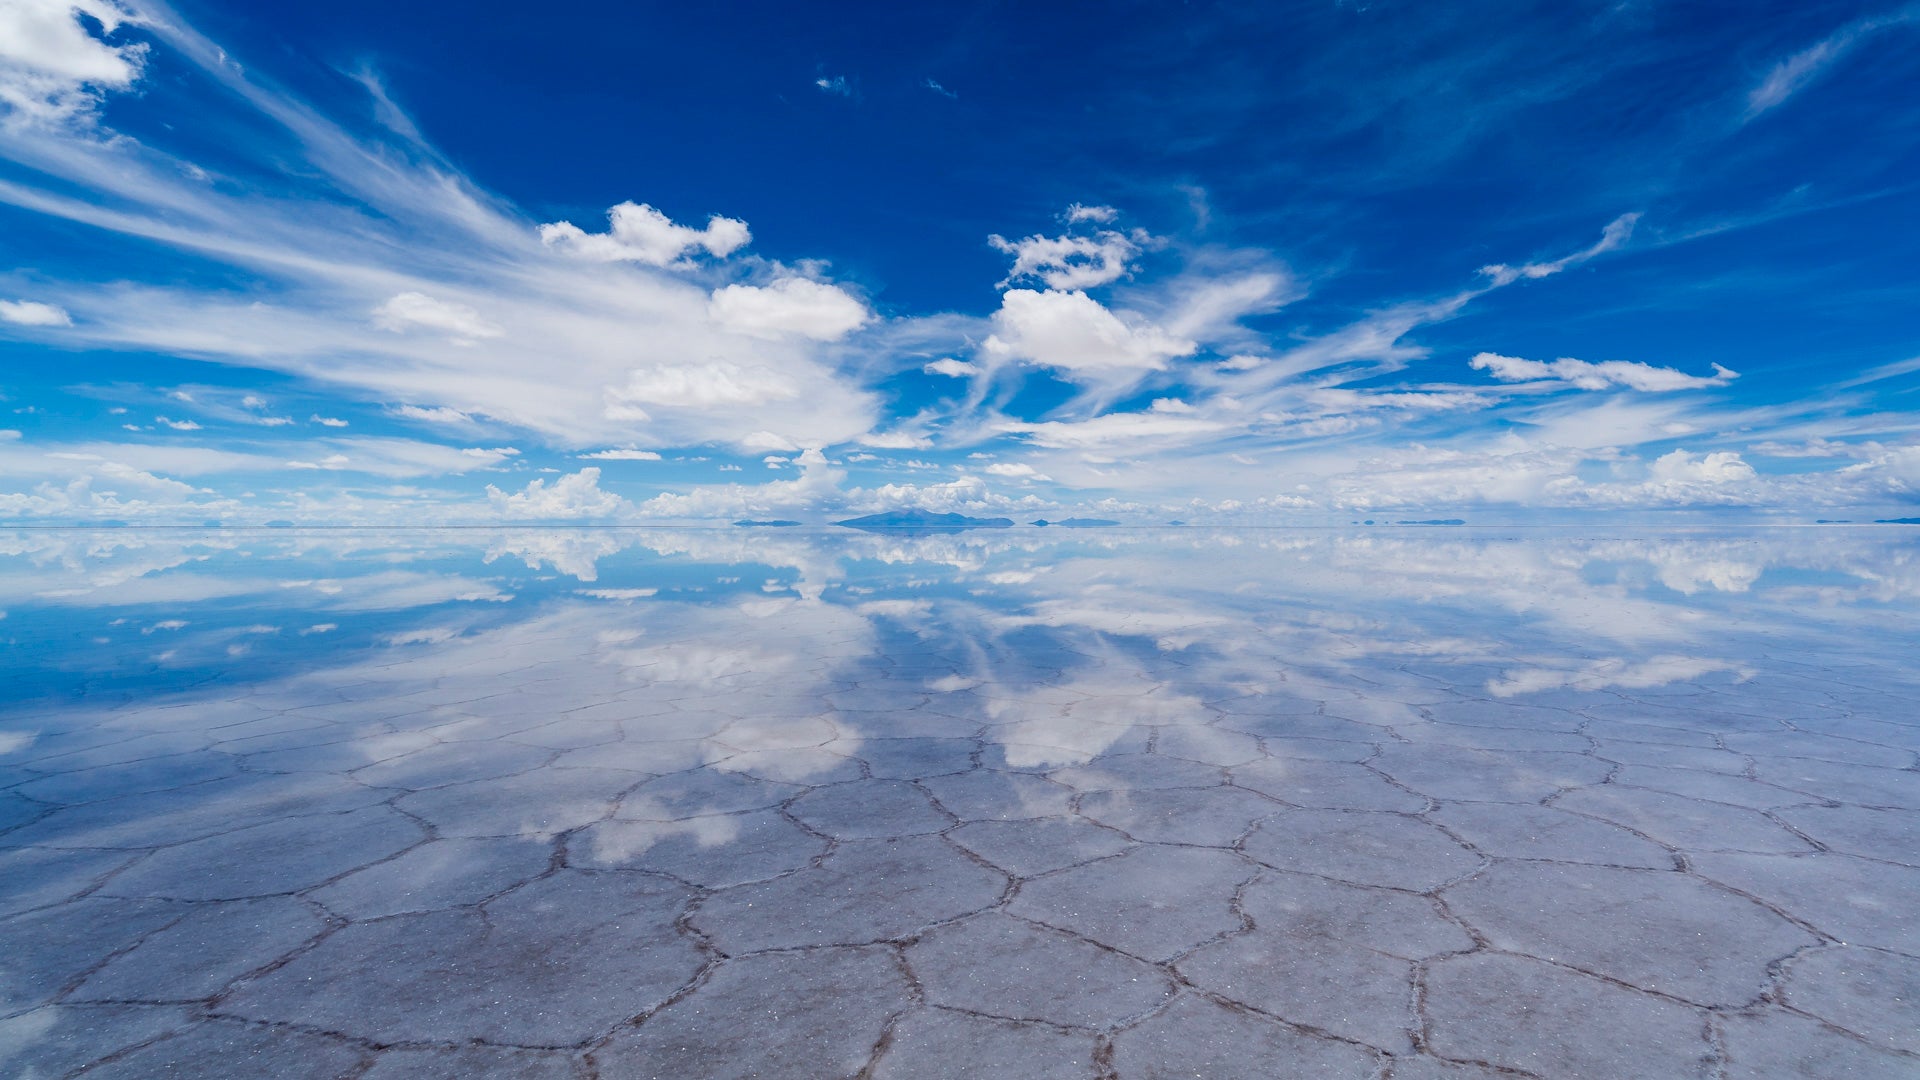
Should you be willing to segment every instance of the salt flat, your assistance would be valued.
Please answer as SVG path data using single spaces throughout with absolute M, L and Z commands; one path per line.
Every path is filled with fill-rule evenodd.
M 1898 529 L 1011 530 L 899 536 L 799 531 L 25 531 L 0 535 L 0 637 L 9 638 L 0 724 L 0 1072 L 16 1077 L 1395 1077 L 1912 1077 L 1920 1074 L 1920 724 L 1912 659 L 1920 650 L 1920 536 Z

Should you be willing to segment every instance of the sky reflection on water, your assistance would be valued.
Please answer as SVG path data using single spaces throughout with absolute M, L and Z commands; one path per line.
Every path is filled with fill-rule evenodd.
M 1847 1061 L 1858 1076 L 1911 1076 L 1920 937 L 1903 915 L 1915 891 L 1920 732 L 1912 720 L 1920 543 L 1896 528 L 1639 531 L 1427 529 L 982 531 L 927 536 L 746 530 L 26 530 L 0 534 L 0 637 L 0 1066 L 22 1077 L 148 1075 L 180 1063 L 246 1060 L 259 1076 L 963 1075 L 963 1064 L 1041 1076 L 1266 1075 L 1282 1060 L 1312 1075 L 1473 1076 L 1485 1064 L 1543 1075 L 1702 1076 L 1725 1061 L 1760 1077 Z
M 782 664 L 806 651 L 802 626 L 868 634 L 865 658 L 885 656 L 887 640 L 906 633 L 990 686 L 1037 662 L 1075 655 L 1127 656 L 1205 698 L 1234 685 L 1422 671 L 1505 698 L 1556 689 L 1672 685 L 1750 670 L 1752 657 L 1808 649 L 1840 656 L 1899 656 L 1920 590 L 1920 538 L 1905 528 L 1692 529 L 1668 532 L 1540 529 L 1448 530 L 1103 530 L 1095 534 L 984 531 L 927 536 L 748 530 L 26 530 L 0 534 L 0 630 L 9 646 L 4 694 L 16 704 L 183 691 L 212 679 L 231 686 L 394 657 L 414 661 L 560 625 L 598 639 L 650 632 L 652 643 L 755 642 L 737 661 Z M 857 669 L 863 654 L 836 649 L 834 663 Z M 753 674 L 717 660 L 708 677 Z

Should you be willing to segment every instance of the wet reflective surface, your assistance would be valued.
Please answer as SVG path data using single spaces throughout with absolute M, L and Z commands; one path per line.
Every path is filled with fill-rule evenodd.
M 0 532 L 0 1074 L 24 1077 L 919 1076 L 1122 1077 L 1912 1077 L 1920 1074 L 1920 711 L 1920 533 L 1896 528 L 1705 530 L 1020 530 L 924 536 L 765 530 Z

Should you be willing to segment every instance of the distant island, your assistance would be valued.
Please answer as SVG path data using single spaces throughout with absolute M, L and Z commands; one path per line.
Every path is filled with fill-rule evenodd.
M 1399 520 L 1394 524 L 1403 525 L 1444 526 L 1457 526 L 1466 524 L 1465 519 L 1427 519 L 1423 520 Z
M 1070 518 L 1064 520 L 1051 522 L 1045 519 L 1039 519 L 1030 523 L 1035 526 L 1042 527 L 1052 526 L 1073 528 L 1086 527 L 1105 527 L 1118 526 L 1120 522 L 1106 519 L 1086 518 Z
M 1881 519 L 1876 519 L 1874 523 L 1883 524 L 1920 525 L 1920 517 L 1903 517 L 1905 518 Z
M 977 518 L 955 513 L 935 513 L 919 509 L 906 509 L 875 514 L 834 522 L 839 526 L 867 530 L 911 530 L 927 532 L 950 532 L 976 528 L 1006 528 L 1015 525 L 1010 518 Z
M 779 519 L 763 520 L 744 519 L 732 522 L 735 527 L 792 527 L 802 525 L 799 521 Z

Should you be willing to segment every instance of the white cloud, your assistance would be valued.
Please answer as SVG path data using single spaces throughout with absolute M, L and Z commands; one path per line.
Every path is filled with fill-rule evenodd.
M 875 429 L 880 401 L 862 385 L 872 378 L 871 356 L 824 350 L 802 332 L 758 337 L 724 330 L 707 312 L 715 282 L 698 284 L 672 272 L 747 244 L 747 226 L 729 217 L 686 228 L 635 202 L 610 214 L 606 231 L 592 235 L 560 221 L 545 231 L 459 174 L 430 146 L 404 156 L 283 91 L 251 82 L 249 68 L 172 15 L 142 28 L 179 77 L 225 88 L 205 99 L 204 126 L 250 129 L 264 122 L 289 129 L 270 151 L 236 143 L 227 174 L 249 179 L 214 184 L 162 125 L 132 138 L 14 139 L 7 150 L 21 167 L 0 190 L 0 200 L 44 220 L 99 230 L 108 241 L 147 243 L 225 268 L 234 289 L 169 279 L 36 283 L 33 300 L 71 311 L 75 347 L 167 354 L 282 373 L 362 398 L 450 409 L 538 433 L 559 450 L 583 450 L 634 443 L 684 446 L 733 442 L 760 429 L 806 445 L 827 445 Z M 606 387 L 623 383 L 632 370 L 713 361 L 773 372 L 797 391 L 778 405 L 673 409 L 609 408 Z M 826 336 L 841 330 L 815 321 L 795 328 Z
M 751 406 L 798 397 L 800 387 L 780 373 L 764 367 L 745 367 L 725 362 L 715 362 L 701 365 L 665 365 L 631 370 L 625 385 L 606 389 L 610 410 L 624 408 L 633 419 L 649 418 L 642 405 L 684 408 L 705 408 Z
M 1168 359 L 1192 354 L 1197 343 L 1175 337 L 1135 317 L 1130 323 L 1081 292 L 1012 290 L 1002 295 L 1002 306 L 993 319 L 994 332 L 983 346 L 988 353 L 1062 369 L 1074 376 L 1098 376 L 1117 371 L 1141 372 L 1166 369 Z
M 1069 206 L 1063 215 L 1066 222 L 1072 224 L 1083 222 L 1110 223 L 1118 217 L 1118 211 L 1110 206 L 1074 203 Z
M 316 423 L 326 427 L 335 428 L 343 428 L 349 426 L 349 422 L 343 419 L 330 417 L 325 417 L 315 414 L 310 417 L 310 423 Z
M 1889 16 L 1869 17 L 1845 25 L 1824 39 L 1776 64 L 1750 92 L 1743 120 L 1749 120 L 1780 105 L 1814 81 L 1862 39 L 1877 31 L 1913 21 L 1915 17 L 1911 9 Z
M 1601 254 L 1620 248 L 1628 242 L 1641 215 L 1637 212 L 1620 215 L 1603 229 L 1601 238 L 1590 247 L 1556 260 L 1524 264 L 1517 267 L 1501 264 L 1494 264 L 1483 267 L 1480 272 L 1488 277 L 1493 287 L 1501 287 L 1519 280 L 1544 278 L 1585 262 Z
M 627 588 L 625 589 L 595 589 L 575 590 L 576 595 L 599 599 L 626 602 L 656 596 L 658 590 L 653 588 Z
M 0 322 L 29 326 L 71 326 L 73 321 L 67 311 L 55 305 L 32 301 L 0 301 Z M 4 28 L 0 26 L 0 34 L 4 34 Z
M 889 432 L 868 434 L 860 437 L 859 442 L 863 445 L 884 449 L 926 449 L 932 446 L 932 441 L 924 436 L 905 431 L 896 430 Z
M 816 88 L 828 94 L 846 97 L 852 97 L 854 93 L 853 87 L 845 76 L 837 76 L 829 77 L 824 76 L 817 78 L 814 82 Z
M 438 300 L 419 292 L 408 291 L 397 294 L 375 309 L 373 319 L 375 326 L 398 333 L 417 328 L 443 331 L 457 339 L 494 338 L 504 334 L 504 329 L 485 319 L 471 306 Z
M 148 46 L 138 43 L 116 45 L 91 34 L 77 17 L 83 15 L 97 21 L 106 37 L 111 37 L 123 26 L 140 22 L 133 13 L 113 0 L 8 0 L 0 5 L 0 105 L 5 105 L 5 119 L 11 122 L 59 123 L 88 116 L 105 91 L 129 89 L 142 73 Z
M 1053 504 L 1034 495 L 1013 498 L 996 492 L 981 477 L 968 475 L 947 482 L 926 484 L 888 484 L 869 489 L 857 488 L 845 492 L 847 511 L 857 513 L 877 512 L 905 507 L 916 507 L 938 512 L 955 512 L 971 514 L 1007 514 L 1045 509 Z
M 1012 242 L 997 234 L 988 237 L 989 244 L 997 250 L 1015 256 L 1014 265 L 1000 286 L 1022 279 L 1038 279 L 1052 289 L 1071 290 L 1090 288 L 1115 281 L 1129 272 L 1129 262 L 1140 250 L 1136 241 L 1116 231 L 1106 230 L 1093 237 L 1068 236 L 1046 237 L 1035 235 Z
M 387 437 L 353 437 L 323 440 L 305 447 L 307 457 L 287 462 L 293 468 L 356 472 L 396 479 L 465 473 L 498 464 L 519 453 L 511 447 L 464 449 L 410 439 Z
M 335 453 L 316 460 L 301 460 L 295 459 L 289 460 L 284 464 L 290 468 L 302 470 L 325 470 L 336 471 L 346 469 L 351 463 L 351 458 L 344 454 Z
M 1565 357 L 1551 362 L 1529 360 L 1482 351 L 1469 361 L 1472 368 L 1486 371 L 1502 381 L 1557 380 L 1583 390 L 1600 390 L 1615 386 L 1650 392 L 1722 386 L 1739 377 L 1737 373 L 1717 363 L 1712 364 L 1715 374 L 1711 377 L 1687 375 L 1675 369 L 1656 367 L 1641 362 L 1623 361 L 1588 362 Z
M 658 452 L 631 448 L 612 448 L 593 452 L 575 455 L 582 459 L 621 460 L 656 461 L 662 460 Z
M 1637 664 L 1622 658 L 1609 658 L 1589 662 L 1576 668 L 1554 667 L 1521 668 L 1504 672 L 1500 679 L 1487 681 L 1486 688 L 1491 694 L 1502 698 L 1569 687 L 1590 692 L 1607 688 L 1642 689 L 1692 681 L 1708 674 L 1728 672 L 1743 680 L 1752 676 L 1754 670 L 1732 662 L 1697 657 L 1668 655 L 1652 657 Z
M 763 287 L 738 284 L 726 286 L 713 292 L 708 311 L 715 322 L 727 330 L 764 338 L 774 338 L 790 334 L 820 341 L 837 341 L 861 326 L 872 317 L 865 304 L 838 286 L 790 276 Z
M 1749 487 L 1757 480 L 1757 473 L 1737 452 L 1719 451 L 1698 455 L 1677 448 L 1657 459 L 1650 465 L 1647 491 L 1664 502 L 1713 502 L 1737 500 L 1741 489 Z
M 393 409 L 394 414 L 405 418 L 440 424 L 464 424 L 472 422 L 472 417 L 465 412 L 449 407 L 424 407 L 407 404 L 398 406 Z M 336 426 L 321 420 L 327 426 Z
M 203 426 L 192 420 L 174 420 L 164 416 L 155 416 L 156 423 L 174 430 L 185 431 L 200 431 Z
M 1085 449 L 1104 448 L 1124 443 L 1152 441 L 1190 441 L 1224 431 L 1227 425 L 1214 420 L 1156 412 L 1140 413 L 1112 413 L 1077 422 L 1053 421 L 1041 423 L 1009 423 L 1002 426 L 1002 430 L 1026 435 L 1031 442 L 1044 447 L 1060 449 Z
M 609 209 L 609 231 L 593 235 L 566 221 L 544 224 L 537 229 L 541 238 L 548 246 L 594 261 L 631 261 L 659 267 L 671 266 L 688 253 L 701 249 L 716 257 L 724 257 L 746 245 L 752 238 L 746 222 L 714 214 L 702 230 L 679 225 L 651 205 L 623 202 Z
M 1920 372 L 1920 356 L 1877 366 L 1835 385 L 1834 389 L 1846 389 Z
M 1272 312 L 1305 294 L 1289 274 L 1277 268 L 1245 269 L 1203 268 L 1188 272 L 1166 288 L 1170 298 L 1158 320 L 1168 332 L 1177 336 L 1215 343 L 1229 338 L 1236 347 L 1257 343 L 1238 325 L 1245 316 Z
M 600 469 L 588 466 L 576 473 L 559 477 L 549 486 L 545 480 L 535 479 L 521 492 L 507 493 L 490 484 L 485 488 L 490 507 L 501 516 L 518 519 L 577 519 L 614 517 L 630 506 L 622 497 L 599 488 Z
M 991 475 L 1010 478 L 1046 481 L 1051 479 L 1030 465 L 1022 463 L 994 463 L 986 466 L 984 471 Z
M 781 511 L 816 508 L 837 501 L 840 495 L 838 485 L 845 475 L 843 471 L 833 468 L 819 449 L 808 449 L 792 461 L 802 470 L 799 478 L 752 485 L 734 483 L 699 486 L 683 493 L 663 493 L 642 503 L 638 512 L 645 517 L 673 519 L 708 519 L 760 515 Z
M 951 358 L 943 358 L 924 365 L 922 370 L 927 373 L 957 378 L 969 377 L 978 374 L 981 369 L 972 363 Z

